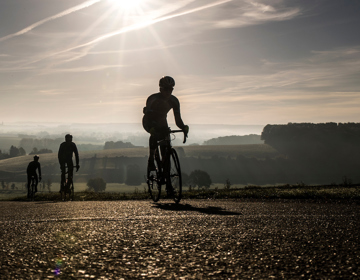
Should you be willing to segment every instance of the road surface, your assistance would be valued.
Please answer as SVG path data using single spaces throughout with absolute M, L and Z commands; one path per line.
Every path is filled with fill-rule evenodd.
M 359 232 L 360 227 L 359 202 L 320 202 L 281 200 L 277 201 L 215 200 L 185 200 L 177 207 L 173 202 L 164 200 L 157 204 L 147 201 L 59 202 L 0 202 L 0 279 L 139 279 L 155 278 L 166 279 L 350 279 L 360 279 L 360 255 Z

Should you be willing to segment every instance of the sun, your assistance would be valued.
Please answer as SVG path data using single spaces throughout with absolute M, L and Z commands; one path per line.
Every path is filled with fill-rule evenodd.
M 115 5 L 119 8 L 126 10 L 130 10 L 139 8 L 146 0 L 107 0 L 111 5 Z

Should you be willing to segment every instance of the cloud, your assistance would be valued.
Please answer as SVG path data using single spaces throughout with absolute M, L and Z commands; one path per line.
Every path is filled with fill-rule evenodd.
M 196 15 L 193 20 L 199 27 L 208 28 L 236 28 L 245 26 L 262 24 L 267 22 L 288 20 L 296 17 L 301 14 L 301 9 L 298 7 L 289 7 L 285 6 L 286 2 L 280 1 L 261 1 L 246 0 L 242 1 L 232 1 L 226 5 L 221 6 L 217 9 L 205 11 Z
M 0 42 L 4 41 L 11 38 L 25 34 L 37 27 L 42 25 L 48 22 L 68 15 L 74 12 L 81 10 L 97 3 L 98 2 L 103 1 L 101 0 L 90 0 L 66 10 L 55 15 L 44 19 L 37 22 L 19 31 L 0 38 Z
M 259 24 L 267 21 L 284 20 L 294 17 L 299 14 L 299 8 L 288 8 L 283 6 L 282 1 L 267 1 L 265 5 L 259 1 L 252 1 L 248 0 L 240 1 L 229 0 L 207 1 L 184 0 L 169 4 L 168 2 L 155 2 L 158 6 L 145 12 L 140 21 L 111 32 L 106 33 L 80 44 L 74 45 L 73 41 L 69 47 L 55 52 L 42 51 L 37 55 L 29 56 L 28 61 L 14 68 L 19 71 L 26 71 L 31 69 L 30 65 L 44 61 L 48 65 L 47 68 L 73 61 L 83 58 L 89 54 L 96 54 L 92 49 L 100 43 L 104 41 L 119 35 L 148 27 L 157 23 L 185 16 L 190 16 L 189 20 L 191 25 L 202 25 L 202 28 L 228 28 L 239 27 L 252 24 Z M 91 0 L 35 23 L 16 33 L 0 38 L 0 41 L 23 34 L 41 25 L 53 20 L 70 14 L 93 5 L 103 0 Z M 52 38 L 49 42 L 54 42 L 61 36 L 49 33 Z M 76 42 L 81 36 L 78 34 L 70 33 Z M 192 28 L 190 32 L 200 32 L 201 28 Z M 91 36 L 91 30 L 87 30 L 88 36 Z M 60 45 L 70 45 L 63 41 Z M 168 46 L 161 45 L 162 49 Z M 54 48 L 54 46 L 48 46 L 48 48 Z M 40 45 L 37 49 L 42 49 Z M 64 38 L 64 34 L 60 37 Z
M 50 58 L 56 56 L 73 51 L 79 49 L 91 46 L 113 37 L 119 35 L 136 30 L 145 28 L 159 22 L 165 21 L 174 18 L 183 16 L 189 14 L 198 12 L 207 9 L 230 2 L 234 0 L 221 0 L 215 2 L 191 9 L 178 13 L 160 17 L 153 19 L 141 21 L 135 24 L 121 28 L 121 29 L 102 35 L 92 40 L 82 44 L 75 46 L 69 48 L 52 54 L 44 57 L 40 59 L 35 60 L 29 63 L 30 64 L 38 62 L 44 59 Z M 82 56 L 86 55 L 86 53 L 83 53 Z
M 360 74 L 360 47 L 354 47 L 325 51 L 316 51 L 308 58 L 287 63 L 264 63 L 265 71 L 255 75 L 240 75 L 217 77 L 181 77 L 182 80 L 187 80 L 192 87 L 178 93 L 186 104 L 191 104 L 194 110 L 201 110 L 200 107 L 213 108 L 212 112 L 218 108 L 226 108 L 221 110 L 225 115 L 225 111 L 239 111 L 249 113 L 269 111 L 273 112 L 291 109 L 301 115 L 301 111 L 315 110 L 318 108 L 324 116 L 328 114 L 349 116 L 351 111 L 354 117 L 354 110 L 360 108 L 360 82 L 358 78 Z M 335 110 L 326 113 L 323 108 Z M 347 109 L 351 110 L 345 113 Z
M 62 68 L 53 69 L 45 71 L 43 74 L 63 73 L 86 72 L 101 71 L 106 69 L 117 68 L 121 68 L 125 66 L 123 65 L 93 65 L 95 66 L 91 66 L 85 67 L 87 66 L 81 67 Z

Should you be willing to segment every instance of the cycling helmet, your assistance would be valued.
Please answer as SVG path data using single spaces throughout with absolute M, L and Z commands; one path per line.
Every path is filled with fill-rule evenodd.
M 33 160 L 38 160 L 39 158 L 38 154 L 37 156 L 36 154 L 33 158 L 35 159 Z
M 171 87 L 171 88 L 175 86 L 175 81 L 172 77 L 168 76 L 163 76 L 159 81 L 159 86 L 162 87 L 168 88 Z

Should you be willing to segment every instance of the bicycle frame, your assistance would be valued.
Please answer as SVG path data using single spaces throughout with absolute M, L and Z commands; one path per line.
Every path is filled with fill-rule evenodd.
M 169 166 L 170 159 L 172 151 L 171 138 L 171 134 L 176 133 L 183 132 L 185 131 L 181 130 L 173 130 L 169 129 L 169 131 L 167 135 L 164 139 L 158 141 L 158 146 L 160 149 L 160 153 L 158 148 L 157 150 L 156 148 L 155 161 L 156 159 L 160 168 L 160 173 L 162 176 L 164 172 L 166 175 L 166 172 L 168 170 L 164 170 L 165 167 Z M 183 143 L 185 143 L 187 135 L 186 136 L 184 132 L 184 138 Z
M 28 190 L 29 198 L 33 201 L 35 198 L 35 184 L 36 186 L 35 180 L 35 176 L 31 176 L 30 185 L 28 187 L 29 189 Z
M 68 194 L 69 198 L 73 200 L 74 194 L 74 188 L 73 181 L 73 177 L 69 176 L 69 168 L 70 167 L 66 166 L 66 170 L 64 175 L 64 179 L 61 175 L 61 188 L 60 193 L 61 191 L 61 196 L 62 200 L 65 200 L 66 198 L 66 194 Z M 76 168 L 75 166 L 72 168 Z
M 158 141 L 157 148 L 155 152 L 155 161 L 157 165 L 157 171 L 148 171 L 147 182 L 149 187 L 149 191 L 150 195 L 155 203 L 159 200 L 161 192 L 161 185 L 166 184 L 166 190 L 169 197 L 173 197 L 176 203 L 180 203 L 179 202 L 181 198 L 182 188 L 182 183 L 180 165 L 178 157 L 176 151 L 172 148 L 171 141 L 171 134 L 178 132 L 184 132 L 181 130 L 170 130 L 169 128 L 169 132 L 165 138 Z M 184 139 L 183 143 L 185 143 L 187 135 L 184 134 Z

